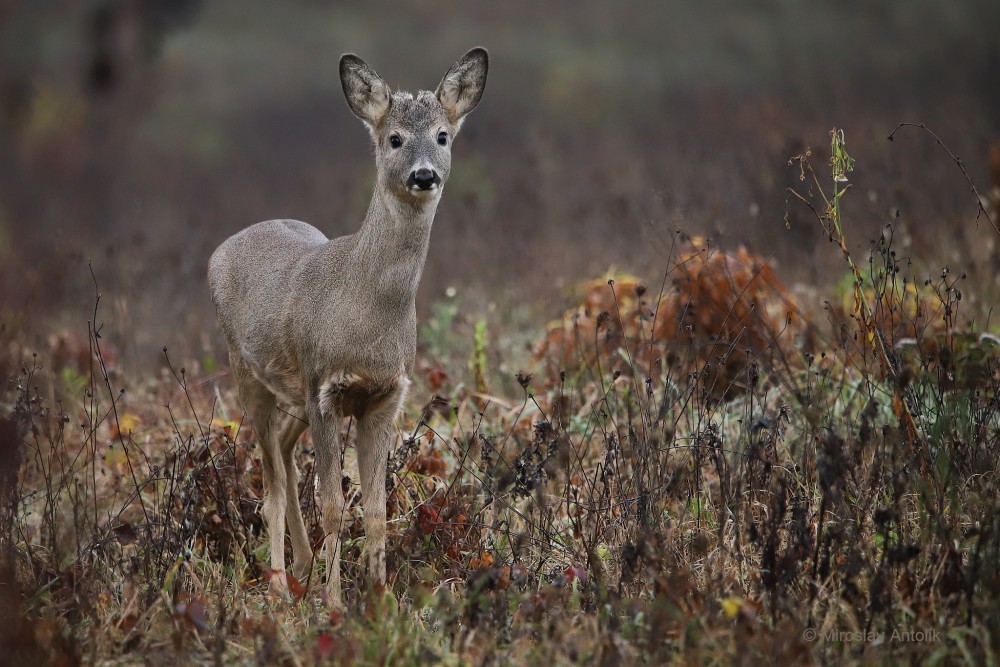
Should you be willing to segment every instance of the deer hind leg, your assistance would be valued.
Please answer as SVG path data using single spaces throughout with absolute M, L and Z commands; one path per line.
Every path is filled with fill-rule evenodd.
M 285 575 L 284 539 L 286 506 L 288 501 L 287 476 L 282 455 L 279 449 L 275 431 L 277 411 L 275 396 L 254 375 L 248 364 L 239 356 L 231 353 L 231 365 L 239 387 L 239 392 L 259 444 L 264 486 L 264 499 L 262 511 L 267 528 L 270 550 L 270 590 L 276 594 L 287 594 L 287 581 Z
M 324 412 L 317 402 L 312 402 L 308 408 L 309 422 L 314 444 L 317 478 L 316 498 L 321 510 L 324 534 L 324 547 L 326 563 L 327 591 L 329 604 L 335 608 L 342 608 L 340 567 L 341 531 L 344 524 L 346 510 L 342 482 L 340 430 L 343 419 L 339 406 L 332 406 Z
M 312 567 L 313 554 L 303 518 L 298 495 L 298 473 L 294 458 L 295 446 L 299 437 L 308 425 L 305 419 L 305 411 L 301 409 L 288 414 L 278 441 L 286 476 L 286 518 L 291 539 L 293 558 L 293 574 L 303 584 L 308 578 Z
M 366 545 L 369 561 L 369 573 L 372 578 L 376 593 L 384 591 L 386 583 L 386 470 L 394 422 L 406 393 L 409 382 L 405 377 L 401 377 L 376 403 L 368 406 L 362 418 L 358 420 L 357 452 L 364 514 Z

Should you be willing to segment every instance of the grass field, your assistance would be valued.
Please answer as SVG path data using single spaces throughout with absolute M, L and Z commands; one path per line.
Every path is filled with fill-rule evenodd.
M 417 372 L 389 465 L 389 597 L 377 598 L 367 589 L 352 424 L 346 422 L 345 482 L 352 514 L 342 547 L 347 613 L 330 612 L 321 594 L 322 561 L 289 601 L 269 598 L 261 506 L 263 491 L 254 442 L 226 366 L 210 358 L 180 361 L 164 348 L 160 372 L 127 373 L 116 358 L 130 332 L 103 325 L 115 295 L 102 293 L 97 276 L 87 326 L 55 330 L 41 350 L 11 339 L 1 352 L 0 497 L 0 645 L 6 646 L 5 664 L 829 664 L 995 664 L 1000 654 L 1000 342 L 989 316 L 998 288 L 934 256 L 912 257 L 901 248 L 892 224 L 860 255 L 843 235 L 841 202 L 850 200 L 850 161 L 840 133 L 832 133 L 829 165 L 806 154 L 793 159 L 803 178 L 788 199 L 824 229 L 830 253 L 843 260 L 844 281 L 837 290 L 785 286 L 763 256 L 677 234 L 659 274 L 638 278 L 621 272 L 578 286 L 572 309 L 543 316 L 514 304 L 483 316 L 454 294 L 434 303 L 421 325 Z M 310 483 L 313 458 L 308 433 L 299 454 L 300 494 L 314 546 L 324 539 Z M 982 207 L 977 235 L 984 247 L 997 247 L 996 189 L 970 195 Z

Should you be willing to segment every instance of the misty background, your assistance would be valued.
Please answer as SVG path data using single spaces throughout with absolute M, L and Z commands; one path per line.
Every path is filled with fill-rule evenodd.
M 542 323 L 563 308 L 566 287 L 614 268 L 654 278 L 662 274 L 676 231 L 708 237 L 725 249 L 742 243 L 771 259 L 781 280 L 829 288 L 845 270 L 808 208 L 786 201 L 786 187 L 798 184 L 798 170 L 787 161 L 811 147 L 815 167 L 825 177 L 829 130 L 841 126 L 858 165 L 844 209 L 848 237 L 861 255 L 887 222 L 897 220 L 902 247 L 918 261 L 959 262 L 972 273 L 996 275 L 994 235 L 976 222 L 977 204 L 960 172 L 928 135 L 913 131 L 885 140 L 899 121 L 927 123 L 963 161 L 984 192 L 990 187 L 989 151 L 1000 139 L 1000 4 L 992 0 L 805 3 L 788 0 L 605 3 L 592 0 L 487 3 L 222 0 L 0 0 L 0 318 L 7 335 L 39 340 L 61 328 L 83 328 L 93 311 L 92 265 L 101 289 L 103 317 L 135 364 L 156 359 L 164 345 L 196 359 L 222 351 L 205 280 L 207 257 L 227 236 L 259 220 L 285 217 L 306 220 L 331 237 L 355 231 L 364 215 L 375 176 L 366 131 L 345 104 L 336 68 L 341 52 L 357 52 L 396 89 L 433 89 L 449 66 L 471 46 L 487 46 L 492 60 L 486 94 L 455 143 L 453 173 L 438 213 L 417 306 L 422 314 L 452 286 L 470 312 L 487 312 L 492 304 L 529 303 Z

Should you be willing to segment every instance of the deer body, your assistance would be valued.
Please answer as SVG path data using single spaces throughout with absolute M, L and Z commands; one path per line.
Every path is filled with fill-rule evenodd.
M 240 395 L 260 445 L 265 492 L 263 511 L 271 547 L 272 591 L 285 592 L 284 530 L 287 518 L 297 578 L 308 577 L 313 558 L 298 502 L 293 447 L 306 425 L 311 429 L 316 455 L 317 497 L 324 522 L 328 596 L 333 606 L 341 605 L 339 554 L 345 507 L 342 485 L 340 429 L 345 416 L 357 422 L 357 449 L 370 574 L 378 588 L 385 585 L 385 476 L 393 423 L 406 395 L 416 351 L 415 296 L 427 253 L 433 219 L 450 167 L 451 143 L 465 116 L 479 103 L 489 65 L 485 50 L 473 49 L 448 71 L 435 93 L 391 93 L 384 81 L 358 57 L 346 54 L 340 61 L 341 80 L 350 108 L 367 124 L 375 145 L 377 180 L 372 200 L 358 233 L 330 240 L 313 226 L 294 220 L 271 220 L 249 227 L 229 238 L 214 253 L 209 264 L 209 283 Z M 287 418 L 277 408 L 278 401 L 290 408 Z

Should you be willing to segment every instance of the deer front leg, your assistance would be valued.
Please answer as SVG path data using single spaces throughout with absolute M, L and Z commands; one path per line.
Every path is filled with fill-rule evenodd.
M 358 421 L 357 452 L 364 513 L 366 544 L 369 560 L 369 571 L 376 593 L 380 594 L 384 591 L 386 583 L 386 472 L 393 425 L 406 392 L 409 381 L 402 376 L 382 399 L 370 407 L 363 417 Z
M 340 426 L 342 422 L 342 413 L 334 405 L 323 412 L 316 403 L 308 408 L 309 422 L 314 444 L 317 475 L 317 500 L 321 510 L 324 533 L 324 549 L 326 561 L 328 603 L 335 608 L 342 608 L 340 565 L 341 530 L 344 524 L 346 508 L 342 484 L 342 473 L 340 435 Z
M 388 425 L 380 423 L 372 424 L 363 419 L 358 426 L 357 453 L 364 511 L 364 520 L 366 544 L 369 560 L 369 573 L 373 581 L 375 590 L 379 593 L 384 589 L 386 581 L 385 549 L 386 539 L 386 471 L 391 429 L 391 421 Z

